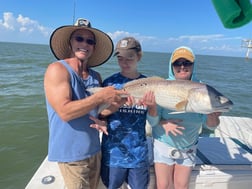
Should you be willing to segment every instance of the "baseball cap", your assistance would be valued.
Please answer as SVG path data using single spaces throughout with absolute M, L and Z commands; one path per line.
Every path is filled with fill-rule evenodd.
M 187 59 L 188 61 L 193 62 L 194 62 L 195 57 L 194 56 L 192 53 L 192 52 L 185 48 L 182 47 L 177 49 L 173 52 L 172 60 L 172 64 L 173 63 L 177 60 L 181 58 Z
M 141 51 L 141 46 L 139 42 L 135 38 L 131 37 L 126 37 L 118 41 L 118 43 L 117 43 L 115 51 L 114 56 L 121 56 L 129 58 L 133 57 L 135 52 L 137 52 Z

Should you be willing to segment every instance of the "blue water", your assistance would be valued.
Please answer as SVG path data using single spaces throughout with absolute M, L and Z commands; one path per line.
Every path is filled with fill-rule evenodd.
M 0 121 L 0 189 L 15 189 L 24 188 L 40 164 L 47 154 L 47 146 L 48 134 L 47 121 L 43 89 L 43 76 L 48 64 L 55 60 L 50 51 L 49 46 L 45 45 L 17 44 L 18 43 L 0 43 Z M 223 115 L 248 117 L 252 117 L 252 59 L 248 60 L 244 58 L 197 55 L 197 66 L 198 78 L 209 84 L 231 99 L 234 103 L 233 109 Z M 166 78 L 168 71 L 168 61 L 171 53 L 144 52 L 143 58 L 139 64 L 139 71 L 149 76 L 157 75 Z M 108 63 L 96 68 L 104 78 L 119 70 L 117 63 L 115 58 L 111 58 Z

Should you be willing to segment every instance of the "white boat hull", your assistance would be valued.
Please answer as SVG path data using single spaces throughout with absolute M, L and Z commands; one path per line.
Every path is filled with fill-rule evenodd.
M 221 124 L 215 133 L 216 137 L 203 137 L 199 139 L 197 157 L 197 164 L 192 172 L 190 183 L 190 189 L 251 189 L 252 183 L 252 118 L 246 118 L 221 116 Z M 26 189 L 66 189 L 64 182 L 59 170 L 57 163 L 48 161 L 46 157 L 26 187 Z M 155 174 L 152 166 L 151 171 L 151 179 L 149 189 L 155 189 Z M 43 179 L 54 182 L 46 184 L 41 183 Z M 105 188 L 101 181 L 98 189 L 105 189 Z M 122 188 L 126 189 L 128 186 L 122 186 Z M 52 176 L 52 180 L 47 176 Z

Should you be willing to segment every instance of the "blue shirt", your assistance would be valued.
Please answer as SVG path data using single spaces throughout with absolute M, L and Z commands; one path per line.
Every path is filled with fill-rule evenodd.
M 100 151 L 100 146 L 99 133 L 96 129 L 90 128 L 90 124 L 94 122 L 89 119 L 89 114 L 93 114 L 96 113 L 96 110 L 91 111 L 90 113 L 75 119 L 71 120 L 67 122 L 63 121 L 55 111 L 46 99 L 47 110 L 49 123 L 49 135 L 48 158 L 50 161 L 65 162 L 69 162 L 82 160 L 90 157 Z M 64 61 L 59 62 L 64 65 L 68 71 L 70 75 L 71 79 L 70 83 L 72 92 L 72 100 L 79 100 L 85 98 L 90 95 L 86 90 L 87 88 L 92 87 L 99 87 L 99 82 L 97 74 L 94 70 L 89 69 L 89 78 L 85 79 L 80 78 L 72 68 Z
M 111 167 L 130 168 L 137 168 L 141 167 L 148 166 L 148 149 L 147 145 L 145 129 L 146 121 L 147 108 L 143 106 L 132 106 L 123 105 L 118 111 L 108 117 L 108 131 L 109 135 L 103 135 L 102 142 L 102 162 L 106 165 Z M 131 80 L 131 79 L 125 77 L 119 73 L 117 73 L 104 80 L 103 86 L 109 86 L 114 85 L 119 86 Z M 141 75 L 137 79 L 146 77 L 147 76 Z

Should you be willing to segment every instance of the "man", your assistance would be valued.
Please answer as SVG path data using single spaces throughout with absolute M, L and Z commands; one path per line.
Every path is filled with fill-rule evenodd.
M 56 29 L 52 34 L 50 40 L 50 47 L 55 57 L 59 60 L 49 65 L 46 71 L 44 79 L 44 86 L 49 124 L 49 144 L 48 157 L 49 161 L 54 161 L 58 162 L 62 174 L 66 185 L 68 189 L 86 188 L 94 189 L 98 186 L 100 170 L 100 158 L 101 160 L 99 133 L 96 129 L 89 127 L 95 122 L 93 117 L 97 117 L 97 106 L 104 103 L 115 104 L 121 100 L 120 95 L 126 93 L 121 91 L 116 90 L 112 87 L 107 87 L 95 94 L 90 96 L 86 89 L 99 86 L 102 83 L 100 74 L 90 68 L 105 63 L 113 53 L 113 45 L 112 41 L 108 35 L 98 29 L 92 28 L 90 22 L 85 19 L 78 19 L 75 25 L 63 26 Z

